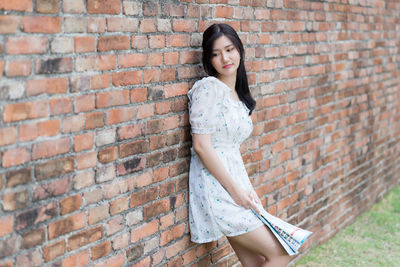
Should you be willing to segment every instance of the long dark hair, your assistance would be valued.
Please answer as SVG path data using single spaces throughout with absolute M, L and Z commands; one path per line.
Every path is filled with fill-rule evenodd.
M 249 112 L 250 116 L 255 107 L 256 102 L 251 95 L 248 84 L 247 76 L 245 67 L 244 62 L 245 53 L 243 45 L 238 35 L 234 29 L 228 24 L 221 23 L 219 24 L 214 24 L 208 27 L 205 31 L 203 35 L 202 47 L 203 49 L 202 60 L 203 66 L 205 71 L 208 75 L 216 77 L 218 73 L 212 65 L 211 60 L 215 40 L 222 36 L 225 36 L 230 39 L 230 40 L 239 52 L 240 56 L 240 62 L 239 66 L 237 70 L 237 74 L 235 88 L 239 98 L 247 107 L 250 111 Z

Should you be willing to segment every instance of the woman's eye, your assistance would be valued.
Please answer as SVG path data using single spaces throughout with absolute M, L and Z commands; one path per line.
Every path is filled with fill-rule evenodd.
M 213 58 L 214 57 L 218 56 L 218 54 L 212 54 Z

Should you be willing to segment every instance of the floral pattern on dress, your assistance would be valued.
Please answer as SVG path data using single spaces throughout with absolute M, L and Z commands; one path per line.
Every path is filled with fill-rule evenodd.
M 243 102 L 234 100 L 230 97 L 231 89 L 221 81 L 214 77 L 206 77 L 196 82 L 188 93 L 189 103 L 189 118 L 192 134 L 211 134 L 211 142 L 223 165 L 238 185 L 247 190 L 253 190 L 240 153 L 240 144 L 251 134 L 253 127 L 248 109 Z M 203 243 L 218 240 L 222 235 L 231 236 L 239 235 L 255 229 L 263 225 L 261 221 L 249 210 L 237 205 L 222 185 L 210 173 L 192 148 L 189 176 L 189 224 L 192 242 Z

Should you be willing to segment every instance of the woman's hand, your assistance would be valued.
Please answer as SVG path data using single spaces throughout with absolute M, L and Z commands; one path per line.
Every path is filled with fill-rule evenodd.
M 254 190 L 250 191 L 247 191 L 241 188 L 237 187 L 231 194 L 231 196 L 235 202 L 237 204 L 245 208 L 245 209 L 249 209 L 252 208 L 258 213 L 260 212 L 258 206 L 257 208 L 257 204 L 261 205 L 261 201 L 258 196 Z

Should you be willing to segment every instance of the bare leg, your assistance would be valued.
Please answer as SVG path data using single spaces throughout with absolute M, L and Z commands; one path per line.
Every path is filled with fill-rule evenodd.
M 282 267 L 287 266 L 291 258 L 268 228 L 262 226 L 248 233 L 237 236 L 227 237 L 231 245 L 238 257 L 244 267 L 266 267 L 270 266 L 277 267 Z

